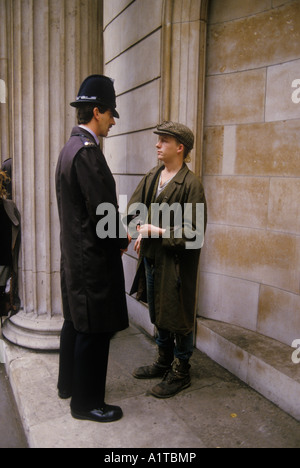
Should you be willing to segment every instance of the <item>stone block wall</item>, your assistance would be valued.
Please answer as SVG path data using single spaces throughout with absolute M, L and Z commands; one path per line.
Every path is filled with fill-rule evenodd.
M 157 163 L 155 147 L 156 138 L 151 131 L 159 121 L 160 85 L 160 53 L 162 9 L 163 0 L 155 0 L 156 6 L 153 10 L 153 1 L 144 2 L 140 0 L 135 2 L 110 0 L 104 2 L 104 51 L 105 73 L 115 79 L 115 87 L 117 95 L 117 107 L 121 118 L 116 120 L 117 125 L 111 130 L 109 138 L 105 140 L 105 155 L 118 183 L 119 194 L 131 196 L 142 175 Z
M 125 211 L 126 205 L 144 174 L 157 164 L 157 158 L 155 146 L 157 137 L 152 133 L 154 128 L 160 120 L 161 58 L 161 36 L 163 0 L 137 0 L 133 2 L 129 0 L 106 0 L 104 4 L 104 70 L 106 75 L 115 79 L 115 86 L 117 97 L 117 108 L 121 118 L 116 120 L 116 125 L 110 132 L 109 138 L 104 140 L 104 153 L 115 178 L 120 202 L 120 209 Z M 126 282 L 126 291 L 129 293 L 137 265 L 137 257 L 131 244 L 128 254 L 123 257 Z M 128 296 L 130 315 L 136 315 L 142 317 L 140 324 L 145 320 L 145 328 L 151 333 L 148 323 L 148 314 L 146 308 Z
M 207 1 L 199 0 L 104 0 L 104 67 L 105 73 L 115 79 L 115 86 L 117 94 L 117 103 L 120 119 L 104 143 L 104 152 L 117 183 L 121 209 L 126 207 L 126 196 L 128 201 L 143 175 L 157 164 L 157 155 L 155 145 L 158 137 L 152 132 L 157 124 L 163 120 L 180 121 L 194 129 L 196 138 L 191 167 L 200 175 L 202 163 L 202 128 L 203 120 L 202 111 L 203 87 L 205 76 L 203 63 L 205 56 L 203 44 L 206 28 L 204 19 Z M 153 328 L 149 322 L 147 308 L 128 295 L 129 311 L 133 320 L 152 334 Z M 132 243 L 127 254 L 123 258 L 126 281 L 126 291 L 129 293 L 136 269 L 137 259 Z
M 209 208 L 209 222 L 205 246 L 202 253 L 199 304 L 198 312 L 201 316 L 234 324 L 276 339 L 290 346 L 293 340 L 300 337 L 300 212 L 299 205 L 300 183 L 300 91 L 300 2 L 279 0 L 240 1 L 236 0 L 210 0 L 207 48 L 207 64 L 203 177 Z

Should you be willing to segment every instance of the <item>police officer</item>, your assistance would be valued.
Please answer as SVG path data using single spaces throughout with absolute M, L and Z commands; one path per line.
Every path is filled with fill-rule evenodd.
M 119 218 L 115 181 L 100 148 L 98 137 L 106 137 L 119 115 L 116 109 L 116 98 L 113 82 L 110 78 L 100 75 L 91 75 L 82 83 L 76 101 L 70 105 L 77 108 L 78 126 L 73 128 L 70 139 L 60 153 L 56 173 L 56 189 L 61 231 L 61 281 L 64 321 L 61 338 L 58 390 L 60 398 L 71 398 L 71 413 L 74 418 L 103 422 L 111 422 L 122 418 L 122 411 L 120 407 L 107 405 L 105 401 L 105 388 L 110 339 L 114 333 L 128 328 L 128 317 L 125 293 L 124 276 L 120 249 L 127 249 L 128 241 L 126 233 L 118 233 L 114 236 L 99 239 L 95 230 L 100 217 L 96 216 L 97 207 L 104 203 L 109 203 L 115 208 L 116 218 Z

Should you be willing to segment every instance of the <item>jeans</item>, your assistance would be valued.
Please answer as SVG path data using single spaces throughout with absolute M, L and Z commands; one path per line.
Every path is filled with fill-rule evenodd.
M 193 354 L 194 344 L 193 345 L 194 339 L 193 332 L 191 332 L 187 335 L 182 335 L 170 332 L 170 331 L 157 328 L 157 333 L 156 342 L 159 347 L 169 349 L 174 349 L 174 353 L 175 357 L 181 360 L 189 360 Z M 155 324 L 155 294 L 154 290 L 155 280 L 155 267 L 149 259 L 144 258 L 144 262 L 146 275 L 147 293 L 147 297 L 151 322 Z

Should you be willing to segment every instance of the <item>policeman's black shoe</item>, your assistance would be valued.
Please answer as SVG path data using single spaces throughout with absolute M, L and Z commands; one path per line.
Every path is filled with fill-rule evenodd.
M 107 423 L 117 421 L 123 417 L 123 413 L 121 408 L 117 406 L 113 406 L 105 404 L 103 408 L 91 410 L 92 411 L 81 411 L 75 410 L 71 408 L 71 413 L 73 418 L 81 420 L 87 420 L 102 423 Z

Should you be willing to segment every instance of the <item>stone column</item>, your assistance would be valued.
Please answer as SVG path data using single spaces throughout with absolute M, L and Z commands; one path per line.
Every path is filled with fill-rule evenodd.
M 208 0 L 165 0 L 164 13 L 162 59 L 162 87 L 161 110 L 162 120 L 172 120 L 180 122 L 190 127 L 195 132 L 195 147 L 192 156 L 192 169 L 197 175 L 202 176 L 203 129 L 204 115 L 204 98 L 206 67 L 206 42 L 207 28 Z
M 10 137 L 9 139 L 10 132 L 8 122 L 9 105 L 7 84 L 8 80 L 8 67 L 9 63 L 8 59 L 9 41 L 6 24 L 7 22 L 7 8 L 8 0 L 0 0 L 0 75 L 0 166 L 3 161 L 9 157 L 10 151 Z
M 58 349 L 60 331 L 63 322 L 60 289 L 60 274 L 59 223 L 56 204 L 55 185 L 55 169 L 60 150 L 69 137 L 71 129 L 75 123 L 75 112 L 69 105 L 76 95 L 81 81 L 89 74 L 102 72 L 102 0 L 0 0 L 6 6 L 6 15 L 0 17 L 0 30 L 3 22 L 10 42 L 8 53 L 8 83 L 11 111 L 7 116 L 7 125 L 10 129 L 11 145 L 14 164 L 13 176 L 14 198 L 22 217 L 22 240 L 19 273 L 22 308 L 18 314 L 5 322 L 3 333 L 6 338 L 15 344 L 34 349 L 49 350 Z
M 193 130 L 195 137 L 195 144 L 191 155 L 193 160 L 189 165 L 198 176 L 202 178 L 202 167 L 205 94 L 207 34 L 208 0 L 165 0 L 164 7 L 164 18 L 162 34 L 163 45 L 162 50 L 162 73 L 161 120 L 171 120 L 181 122 Z M 199 276 L 197 291 L 197 304 L 198 304 L 200 291 Z

